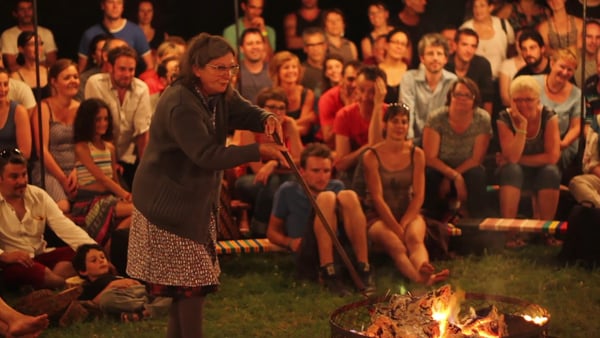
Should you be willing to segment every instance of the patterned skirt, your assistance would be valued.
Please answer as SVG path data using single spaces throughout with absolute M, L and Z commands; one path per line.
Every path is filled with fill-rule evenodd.
M 217 290 L 219 283 L 220 268 L 216 252 L 216 220 L 213 214 L 209 221 L 209 228 L 211 235 L 211 240 L 206 244 L 201 244 L 189 239 L 181 237 L 158 227 L 145 218 L 138 210 L 134 208 L 129 240 L 127 272 L 131 277 L 145 281 L 149 286 L 150 293 L 156 296 L 179 298 L 183 297 L 202 296 Z

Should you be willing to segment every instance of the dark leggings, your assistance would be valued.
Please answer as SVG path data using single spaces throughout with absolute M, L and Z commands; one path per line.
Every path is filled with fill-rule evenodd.
M 486 173 L 484 167 L 480 165 L 472 168 L 462 174 L 465 181 L 468 194 L 466 204 L 470 217 L 483 217 L 487 206 L 486 183 Z M 446 198 L 455 197 L 456 192 L 452 181 L 451 185 L 451 192 L 445 199 L 439 198 L 439 191 L 441 183 L 444 177 L 441 173 L 434 169 L 428 167 L 426 171 L 426 187 L 425 206 L 430 211 L 436 212 L 446 210 Z

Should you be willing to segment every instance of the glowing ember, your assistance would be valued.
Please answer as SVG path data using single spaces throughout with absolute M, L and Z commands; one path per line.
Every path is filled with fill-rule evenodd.
M 548 318 L 544 316 L 537 316 L 533 317 L 528 315 L 523 315 L 523 318 L 527 321 L 532 322 L 536 324 L 541 326 L 545 324 L 548 320 Z

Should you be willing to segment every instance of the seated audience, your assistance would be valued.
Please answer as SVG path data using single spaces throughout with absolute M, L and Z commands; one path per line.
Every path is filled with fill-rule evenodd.
M 556 50 L 565 48 L 570 49 L 574 54 L 582 45 L 583 20 L 567 13 L 565 5 L 566 0 L 547 0 L 547 4 L 550 10 L 550 14 L 547 19 L 539 24 L 537 28 L 544 40 L 548 50 L 548 54 L 552 54 Z
M 108 61 L 108 52 L 113 49 L 123 46 L 128 46 L 127 42 L 121 39 L 107 36 L 103 42 L 97 43 L 102 46 L 98 56 L 93 56 L 91 60 L 97 60 L 97 66 L 88 67 L 89 63 L 86 64 L 86 68 L 80 75 L 80 87 L 77 96 L 77 100 L 82 101 L 85 97 L 85 89 L 87 82 L 89 78 L 96 74 L 103 73 L 108 73 L 110 65 Z M 91 45 L 95 39 L 102 39 L 97 36 L 92 40 Z
M 250 224 L 252 233 L 255 237 L 265 237 L 272 206 L 274 194 L 281 184 L 293 178 L 293 174 L 290 170 L 281 168 L 278 162 L 274 160 L 264 162 L 249 162 L 247 168 L 247 174 L 240 177 L 236 180 L 235 187 L 236 192 L 244 201 L 249 202 L 253 205 L 252 219 Z M 290 156 L 297 163 L 303 147 L 296 121 L 291 117 L 286 115 L 288 99 L 282 88 L 266 88 L 257 95 L 257 105 L 267 111 L 274 113 L 279 120 L 282 127 L 284 138 L 283 143 L 288 147 Z M 245 130 L 237 130 L 234 139 L 239 139 L 239 145 L 245 145 L 257 143 L 274 142 L 271 136 L 267 136 L 263 133 L 257 133 Z
M 516 55 L 510 58 L 505 59 L 501 64 L 498 71 L 498 93 L 495 94 L 500 98 L 502 105 L 501 107 L 494 107 L 495 112 L 510 106 L 511 102 L 509 91 L 510 85 L 517 72 L 526 65 L 526 63 L 522 55 L 519 43 L 515 43 Z M 522 31 L 516 31 L 515 34 L 516 39 L 518 42 Z
M 342 67 L 342 78 L 339 85 L 333 87 L 323 93 L 319 99 L 318 106 L 320 126 L 321 129 L 323 142 L 331 148 L 335 148 L 335 136 L 333 132 L 333 126 L 336 114 L 343 107 L 355 102 L 355 94 L 357 73 L 362 66 L 357 60 L 346 64 Z
M 583 154 L 582 169 L 582 175 L 578 175 L 572 178 L 569 185 L 569 189 L 575 200 L 579 203 L 587 202 L 592 203 L 595 208 L 600 208 L 600 153 L 598 132 L 600 131 L 600 115 L 597 114 L 593 116 L 591 126 L 587 131 L 585 149 Z
M 478 107 L 482 97 L 475 82 L 468 78 L 458 78 L 448 93 L 448 98 L 445 106 L 431 113 L 425 126 L 423 134 L 423 147 L 427 164 L 426 204 L 428 211 L 446 210 L 444 202 L 449 198 L 460 203 L 462 216 L 483 217 L 486 210 L 486 172 L 482 164 L 492 135 L 492 131 L 489 113 Z
M 412 281 L 429 285 L 445 280 L 449 274 L 448 269 L 436 273 L 434 267 L 429 261 L 428 253 L 424 243 L 426 231 L 425 220 L 420 213 L 425 193 L 425 158 L 422 150 L 414 146 L 407 138 L 409 127 L 408 119 L 410 114 L 407 106 L 401 104 L 389 107 L 383 118 L 383 141 L 370 148 L 364 153 L 363 162 L 367 193 L 365 200 L 368 225 L 368 236 L 375 246 L 382 247 L 385 252 L 390 255 L 399 271 Z M 377 112 L 376 117 L 380 118 L 381 114 Z
M 276 31 L 270 26 L 266 25 L 265 20 L 262 14 L 265 4 L 265 0 L 241 0 L 240 4 L 243 14 L 236 23 L 234 23 L 226 27 L 223 31 L 223 37 L 229 42 L 231 46 L 237 46 L 242 44 L 241 34 L 247 29 L 256 29 L 264 38 L 264 44 L 265 60 L 269 60 L 276 49 Z M 239 37 L 235 35 L 239 33 Z M 244 58 L 240 55 L 242 59 Z
M 276 52 L 271 61 L 269 67 L 269 73 L 274 87 L 281 87 L 285 92 L 288 98 L 287 115 L 295 119 L 304 143 L 314 139 L 313 128 L 317 122 L 316 115 L 314 111 L 314 93 L 300 84 L 302 77 L 302 70 L 299 59 L 297 56 L 287 51 Z
M 29 316 L 19 312 L 14 309 L 5 302 L 4 299 L 0 298 L 0 334 L 1 334 L 7 337 L 18 337 L 27 335 L 31 335 L 36 338 L 42 331 L 48 327 L 49 323 L 48 315 L 44 314 L 37 316 Z
M 63 288 L 65 284 L 65 279 L 77 275 L 71 263 L 74 254 L 74 250 L 82 244 L 95 243 L 83 230 L 66 217 L 47 193 L 39 187 L 28 185 L 27 161 L 21 152 L 16 149 L 5 149 L 0 154 L 0 198 L 5 202 L 0 205 L 0 215 L 2 227 L 0 227 L 0 262 L 2 278 L 5 285 L 15 287 L 30 285 L 37 289 L 44 288 Z M 48 248 L 44 236 L 47 225 L 70 247 Z
M 500 3 L 497 9 L 496 15 L 500 18 L 507 19 L 515 31 L 525 29 L 534 29 L 547 18 L 545 1 L 535 0 L 511 0 L 509 1 L 505 1 L 504 4 Z
M 41 125 L 38 113 L 32 116 L 33 139 L 38 156 L 43 150 L 43 156 L 45 172 L 44 188 L 57 204 L 60 209 L 67 214 L 70 210 L 70 201 L 75 197 L 77 188 L 77 174 L 75 170 L 75 160 L 73 136 L 73 125 L 79 104 L 75 99 L 79 86 L 79 76 L 76 64 L 69 59 L 60 59 L 49 69 L 49 80 L 55 94 L 41 102 Z M 32 182 L 41 187 L 41 170 L 39 160 L 34 165 Z M 42 139 L 40 143 L 40 126 L 42 131 Z
M 302 64 L 304 71 L 304 75 L 302 81 L 302 85 L 314 91 L 316 99 L 329 87 L 325 88 L 323 76 L 327 53 L 327 44 L 325 34 L 322 29 L 315 27 L 309 27 L 302 34 L 304 48 L 307 58 Z
M 377 65 L 381 63 L 384 59 L 386 54 L 387 44 L 387 35 L 381 35 L 374 39 L 372 50 L 372 54 L 369 58 L 363 59 L 363 64 L 368 65 Z
M 341 272 L 334 259 L 334 247 L 330 235 L 324 226 L 329 226 L 338 236 L 343 233 L 350 243 L 356 258 L 356 269 L 368 291 L 373 292 L 375 288 L 368 257 L 366 219 L 357 196 L 353 190 L 345 190 L 342 182 L 331 178 L 333 163 L 330 148 L 317 142 L 305 146 L 300 158 L 300 171 L 327 223 L 325 225 L 319 216 L 314 216 L 313 207 L 301 185 L 295 181 L 289 181 L 283 184 L 276 193 L 271 217 L 268 224 L 267 237 L 271 242 L 286 247 L 296 255 L 298 277 L 302 278 L 317 279 L 314 265 L 318 264 L 320 277 L 329 291 L 342 295 L 349 293 L 341 279 Z
M 554 51 L 550 59 L 550 73 L 546 75 L 535 75 L 534 77 L 542 89 L 540 97 L 541 104 L 547 108 L 554 111 L 557 115 L 560 135 L 560 145 L 561 155 L 558 163 L 559 167 L 563 173 L 563 178 L 571 179 L 568 177 L 564 177 L 566 173 L 571 166 L 577 154 L 581 124 L 581 90 L 569 81 L 572 78 L 577 66 L 577 62 L 575 54 L 568 49 L 559 49 Z
M 24 31 L 19 35 L 17 40 L 19 53 L 17 59 L 17 64 L 19 65 L 15 71 L 11 74 L 11 78 L 25 82 L 32 90 L 37 100 L 40 99 L 45 99 L 51 95 L 51 89 L 48 80 L 48 68 L 42 65 L 39 65 L 39 88 L 38 86 L 37 77 L 35 47 L 35 34 L 31 31 Z M 42 52 L 44 43 L 38 36 L 38 50 Z
M 474 0 L 472 7 L 473 18 L 465 22 L 460 28 L 469 28 L 477 32 L 479 39 L 476 53 L 486 58 L 489 62 L 491 66 L 493 78 L 497 78 L 499 68 L 503 60 L 506 59 L 509 46 L 515 43 L 513 27 L 505 20 L 492 15 L 492 10 L 494 6 L 494 0 Z
M 240 70 L 237 81 L 237 88 L 241 95 L 253 103 L 256 103 L 256 95 L 264 88 L 272 87 L 272 81 L 269 75 L 269 66 L 266 60 L 265 47 L 265 39 L 257 28 L 249 28 L 244 31 L 240 38 L 240 53 L 245 56 L 240 63 Z
M 548 58 L 546 55 L 546 48 L 542 36 L 534 29 L 522 31 L 518 41 L 522 56 L 525 61 L 525 66 L 518 70 L 515 76 L 515 78 L 522 75 L 527 75 L 548 74 L 550 71 L 550 63 Z
M 158 103 L 160 97 L 166 88 L 172 84 L 179 76 L 180 68 L 180 62 L 178 57 L 172 56 L 164 59 L 159 63 L 156 71 L 158 78 L 158 80 L 161 84 L 162 90 L 149 96 L 150 98 L 151 111 L 154 112 Z
M 131 201 L 131 194 L 120 185 L 118 179 L 115 146 L 111 143 L 113 132 L 113 119 L 107 104 L 99 99 L 86 99 L 79 106 L 74 123 L 75 161 L 77 180 L 79 186 L 72 209 L 72 215 L 75 221 L 87 231 L 99 244 L 108 246 L 112 230 L 128 228 L 130 224 L 130 218 L 133 208 Z M 89 213 L 93 212 L 93 218 Z
M 303 44 L 302 34 L 304 30 L 310 27 L 322 27 L 322 11 L 319 7 L 318 0 L 302 0 L 299 9 L 285 15 L 283 22 L 283 27 L 285 38 L 285 49 L 299 56 L 303 56 L 302 52 Z
M 372 1 L 368 7 L 368 16 L 372 29 L 360 42 L 362 59 L 365 60 L 374 56 L 374 48 L 375 42 L 378 37 L 384 35 L 386 36 L 395 28 L 389 24 L 389 11 L 384 1 Z
M 386 73 L 386 81 L 387 93 L 384 102 L 387 103 L 395 103 L 399 102 L 400 84 L 402 78 L 408 68 L 405 58 L 410 42 L 407 33 L 399 29 L 395 29 L 386 36 L 386 52 L 383 61 L 378 64 L 378 67 Z
M 576 85 L 581 88 L 583 88 L 586 79 L 595 74 L 597 66 L 596 57 L 596 53 L 600 46 L 600 21 L 597 19 L 591 19 L 586 21 L 585 26 L 585 32 L 584 47 L 583 51 L 578 49 L 577 53 L 578 65 L 577 69 L 581 70 L 575 72 L 574 76 Z M 582 78 L 581 68 L 584 67 L 584 73 Z
M 342 80 L 343 75 L 344 63 L 342 57 L 336 54 L 330 54 L 325 57 L 324 62 L 324 67 L 321 76 L 323 80 L 323 86 L 324 92 L 340 84 Z
M 600 114 L 600 69 L 597 69 L 595 74 L 586 79 L 585 84 L 583 88 L 583 92 L 585 100 L 586 112 L 585 116 L 588 123 L 593 121 L 593 116 Z M 595 54 L 596 61 L 600 61 L 600 47 Z
M 18 67 L 17 61 L 18 51 L 18 47 L 17 40 L 19 35 L 24 31 L 34 31 L 34 25 L 33 0 L 14 0 L 15 5 L 12 11 L 12 15 L 17 21 L 16 25 L 5 30 L 0 37 L 0 46 L 2 46 L 2 55 L 5 61 L 5 66 L 10 72 L 14 72 Z M 45 48 L 40 51 L 40 60 L 45 67 L 50 67 L 57 60 L 57 49 L 52 31 L 44 27 L 38 25 L 38 34 L 45 43 Z
M 560 171 L 557 165 L 560 155 L 560 137 L 557 117 L 555 112 L 543 106 L 540 101 L 542 89 L 538 83 L 533 77 L 525 75 L 515 78 L 511 84 L 510 93 L 512 100 L 511 107 L 501 111 L 497 123 L 501 152 L 497 158 L 500 193 L 499 191 L 500 211 L 502 218 L 516 218 L 522 191 L 529 190 L 533 192 L 532 203 L 534 219 L 550 220 L 554 218 L 558 203 L 561 177 Z M 515 233 L 509 233 L 506 247 L 519 247 L 525 244 Z
M 32 140 L 29 115 L 26 109 L 16 101 L 10 98 L 12 89 L 11 82 L 21 82 L 17 80 L 10 80 L 8 72 L 5 68 L 0 68 L 0 95 L 0 116 L 5 116 L 3 124 L 0 128 L 0 149 L 7 149 L 18 148 L 23 150 L 21 152 L 27 160 L 31 154 Z M 31 96 L 31 91 L 28 92 Z
M 155 62 L 156 68 L 148 69 L 141 74 L 140 74 L 139 78 L 147 84 L 150 95 L 161 93 L 165 88 L 164 84 L 159 78 L 157 73 L 158 65 L 163 62 L 167 58 L 173 57 L 179 59 L 182 55 L 179 48 L 175 43 L 167 41 L 158 46 L 156 53 Z
M 171 298 L 159 297 L 151 298 L 144 285 L 137 280 L 116 275 L 110 272 L 110 262 L 107 258 L 101 246 L 94 244 L 83 244 L 76 251 L 72 263 L 79 276 L 84 279 L 81 295 L 77 299 L 81 301 L 91 301 L 98 306 L 103 313 L 119 316 L 123 322 L 135 321 L 155 316 L 161 313 L 165 313 L 171 303 Z
M 344 37 L 346 25 L 345 19 L 343 13 L 340 9 L 336 8 L 325 10 L 323 14 L 323 28 L 327 41 L 327 54 L 337 54 L 341 56 L 345 63 L 354 60 L 358 60 L 358 53 L 356 45 L 350 40 Z

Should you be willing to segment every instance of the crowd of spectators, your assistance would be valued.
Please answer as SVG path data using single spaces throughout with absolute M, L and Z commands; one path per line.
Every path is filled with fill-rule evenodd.
M 400 12 L 391 12 L 385 2 L 373 0 L 365 14 L 371 25 L 356 42 L 344 35 L 352 17 L 362 14 L 320 7 L 318 0 L 302 0 L 298 10 L 283 16 L 281 33 L 262 16 L 268 0 L 240 0 L 241 18 L 223 29 L 222 35 L 237 52 L 239 64 L 206 64 L 218 72 L 232 76 L 231 83 L 245 99 L 276 115 L 283 127 L 285 144 L 308 180 L 314 179 L 314 192 L 329 212 L 336 209 L 357 255 L 360 270 L 368 282 L 369 265 L 363 240 L 349 225 L 365 228 L 369 240 L 382 246 L 402 273 L 412 280 L 429 284 L 446 278 L 447 271 L 435 272 L 423 244 L 425 222 L 420 208 L 432 215 L 521 217 L 555 219 L 562 185 L 572 188 L 576 200 L 600 201 L 597 141 L 590 141 L 599 129 L 596 117 L 600 112 L 600 22 L 596 17 L 600 4 L 589 4 L 590 19 L 583 21 L 578 1 L 556 0 L 473 0 L 463 10 L 462 25 L 438 28 L 425 0 L 404 0 Z M 55 41 L 51 29 L 39 26 L 37 36 L 33 31 L 33 1 L 15 0 L 12 14 L 17 24 L 1 33 L 0 78 L 0 164 L 0 192 L 3 198 L 30 209 L 29 203 L 42 203 L 50 225 L 75 249 L 75 244 L 94 241 L 108 250 L 112 230 L 128 228 L 133 206 L 130 192 L 136 169 L 147 145 L 152 116 L 163 92 L 178 78 L 180 60 L 186 49 L 186 40 L 154 25 L 155 2 L 148 0 L 137 1 L 137 17 L 132 21 L 123 17 L 124 0 L 99 0 L 103 19 L 82 32 L 76 61 L 57 57 L 61 41 Z M 250 163 L 239 170 L 236 184 L 226 191 L 252 204 L 250 232 L 298 252 L 303 237 L 306 219 L 286 220 L 295 207 L 287 194 L 298 193 L 291 174 L 276 161 Z M 4 275 L 16 264 L 30 269 L 18 283 L 30 281 L 35 287 L 64 285 L 64 279 L 76 271 L 58 266 L 75 253 L 67 250 L 49 261 L 30 261 L 48 253 L 41 233 L 46 226 L 34 219 L 36 233 L 20 239 L 16 227 L 0 228 L 0 265 Z M 316 236 L 321 276 L 332 277 L 336 273 L 319 219 L 310 227 Z M 241 145 L 275 141 L 259 134 L 231 130 L 231 143 Z M 341 192 L 352 187 L 356 167 L 361 167 L 366 190 L 349 196 Z M 498 205 L 492 205 L 487 198 L 486 185 L 499 184 Z M 517 234 L 508 234 L 506 246 L 513 247 L 525 244 Z M 531 196 L 531 214 L 519 208 L 522 195 Z M 588 137 L 583 159 L 577 157 L 582 133 Z M 68 237 L 73 221 L 87 232 Z M 47 191 L 23 183 L 23 167 L 31 182 Z M 326 179 L 317 177 L 317 170 L 326 170 Z M 18 223 L 31 216 L 16 213 Z M 328 219 L 336 224 L 338 215 L 327 214 Z M 303 159 L 303 148 L 313 149 Z M 326 167 L 309 172 L 318 163 Z

